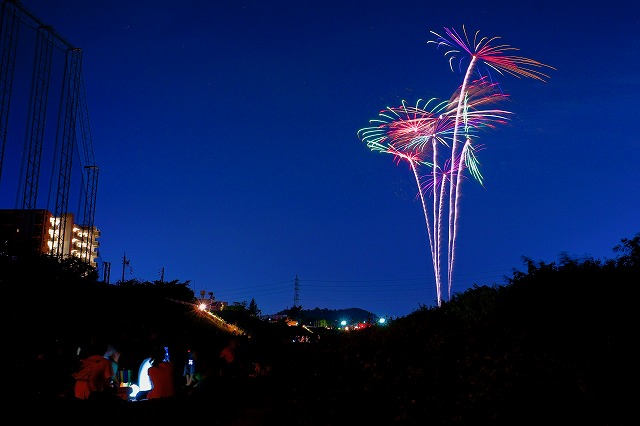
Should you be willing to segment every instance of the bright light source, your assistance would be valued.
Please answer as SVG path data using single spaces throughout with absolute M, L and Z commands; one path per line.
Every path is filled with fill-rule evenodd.
M 342 325 L 340 326 L 344 326 L 342 327 L 346 326 L 347 322 L 346 320 L 342 320 L 340 324 Z
M 205 304 L 207 303 L 201 303 L 198 305 L 198 309 L 202 311 L 206 310 L 207 305 Z
M 140 390 L 139 386 L 135 384 L 133 384 L 131 385 L 132 391 L 129 396 L 129 398 L 131 398 L 135 399 L 136 396 Z
M 149 391 L 153 387 L 148 374 L 148 370 L 151 365 L 151 358 L 146 358 L 142 363 L 139 370 L 138 379 L 138 391 Z
M 381 317 L 380 319 L 379 317 L 379 324 L 384 324 L 386 322 L 385 318 Z

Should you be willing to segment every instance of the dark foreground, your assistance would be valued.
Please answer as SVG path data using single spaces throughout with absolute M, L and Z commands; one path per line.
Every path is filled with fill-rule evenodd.
M 436 348 L 433 341 L 411 342 L 394 352 L 389 352 L 388 342 L 371 340 L 371 336 L 355 336 L 326 343 L 298 346 L 287 353 L 287 362 L 279 365 L 270 376 L 216 379 L 206 391 L 191 393 L 164 400 L 127 401 L 117 398 L 81 401 L 68 397 L 30 396 L 10 405 L 14 417 L 24 424 L 51 423 L 74 425 L 177 425 L 198 423 L 215 426 L 266 425 L 332 426 L 341 425 L 528 425 L 561 424 L 626 425 L 636 423 L 634 387 L 626 369 L 630 364 L 630 358 L 604 359 L 613 348 L 593 348 L 595 357 L 587 356 L 588 363 L 578 355 L 585 350 L 571 337 L 555 348 L 522 346 L 512 351 L 505 351 L 500 342 L 488 336 L 463 335 L 445 337 Z M 385 347 L 384 351 L 376 350 L 378 343 Z
M 264 425 L 332 426 L 341 425 L 511 425 L 584 424 L 610 426 L 638 424 L 637 402 L 637 302 L 633 296 L 640 279 L 640 233 L 617 249 L 618 257 L 608 261 L 563 259 L 556 265 L 527 261 L 526 272 L 516 271 L 504 286 L 476 286 L 437 308 L 420 309 L 381 328 L 376 326 L 361 331 L 326 335 L 310 343 L 285 343 L 260 326 L 251 334 L 258 344 L 247 360 L 264 359 L 272 368 L 269 376 L 224 378 L 213 377 L 206 389 L 167 400 L 133 401 L 114 399 L 99 401 L 79 401 L 53 393 L 28 393 L 39 380 L 45 386 L 56 380 L 41 380 L 60 369 L 49 367 L 37 370 L 32 363 L 9 362 L 5 379 L 5 417 L 15 424 L 120 425 L 163 425 L 200 423 L 213 426 Z M 80 322 L 62 322 L 63 304 L 42 303 L 52 312 L 34 327 L 7 302 L 4 311 L 15 313 L 6 324 L 10 353 L 32 345 L 40 351 L 47 326 L 52 334 Z M 176 304 L 152 303 L 145 296 L 153 326 L 168 325 L 192 333 L 197 323 L 179 321 L 184 313 L 174 309 Z M 130 327 L 111 322 L 108 326 L 137 337 Z M 206 327 L 198 341 L 211 340 L 213 331 Z M 21 300 L 17 296 L 4 301 Z

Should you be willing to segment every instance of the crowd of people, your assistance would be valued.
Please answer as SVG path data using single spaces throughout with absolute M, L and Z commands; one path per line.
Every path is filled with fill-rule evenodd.
M 127 346 L 102 339 L 91 339 L 87 344 L 77 347 L 65 362 L 65 369 L 60 372 L 61 362 L 43 367 L 43 373 L 60 382 L 45 389 L 34 389 L 35 393 L 54 392 L 57 396 L 85 400 L 98 400 L 113 399 L 137 401 L 172 398 L 206 393 L 214 386 L 237 379 L 265 376 L 270 370 L 270 366 L 266 366 L 264 360 L 255 357 L 255 351 L 251 351 L 251 343 L 243 336 L 229 336 L 216 345 L 188 348 L 184 351 L 182 346 L 177 345 L 173 348 L 165 342 L 155 341 L 148 344 L 146 350 L 137 349 L 129 352 Z M 52 376 L 56 368 L 57 377 Z

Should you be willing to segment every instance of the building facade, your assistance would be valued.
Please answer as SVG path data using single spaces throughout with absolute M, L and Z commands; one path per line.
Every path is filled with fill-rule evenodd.
M 60 257 L 75 256 L 85 261 L 95 268 L 97 263 L 100 232 L 96 227 L 91 228 L 74 223 L 74 216 L 71 212 L 55 218 L 50 211 L 41 209 L 33 210 L 7 209 L 0 209 L 0 254 L 17 255 L 24 252 L 50 254 Z

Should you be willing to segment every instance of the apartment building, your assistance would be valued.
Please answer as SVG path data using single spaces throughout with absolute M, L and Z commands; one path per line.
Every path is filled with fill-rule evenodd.
M 74 216 L 71 212 L 55 218 L 52 213 L 43 209 L 31 210 L 9 209 L 0 209 L 0 253 L 11 255 L 25 251 L 56 255 L 60 257 L 75 256 L 86 261 L 93 267 L 97 267 L 97 251 L 99 244 L 100 231 L 96 227 L 91 228 L 74 223 Z

